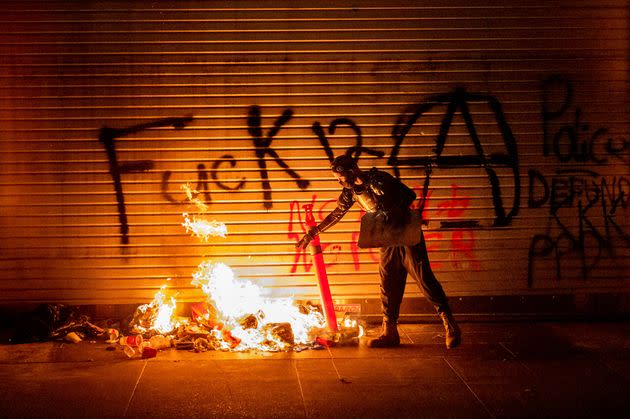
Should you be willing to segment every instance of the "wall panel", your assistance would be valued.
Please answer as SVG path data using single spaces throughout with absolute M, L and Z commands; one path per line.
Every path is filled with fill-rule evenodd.
M 120 1 L 68 2 L 2 1 L 0 47 L 0 216 L 2 231 L 0 266 L 0 303 L 59 301 L 87 304 L 145 303 L 168 278 L 182 301 L 197 301 L 202 294 L 189 283 L 195 267 L 206 258 L 229 263 L 241 277 L 260 283 L 272 294 L 316 299 L 315 276 L 304 255 L 293 246 L 302 232 L 300 205 L 313 202 L 320 220 L 333 208 L 339 189 L 329 173 L 324 137 L 335 156 L 362 141 L 361 166 L 388 170 L 421 192 L 427 161 L 433 166 L 425 215 L 429 222 L 425 228 L 432 264 L 448 294 L 454 297 L 628 293 L 630 161 L 629 45 L 628 0 L 495 2 L 370 1 L 357 4 L 345 1 L 128 2 Z M 323 237 L 333 295 L 338 299 L 372 299 L 378 296 L 377 251 L 356 248 L 359 211 L 355 210 Z M 184 233 L 181 213 L 192 209 L 180 187 L 185 182 L 197 186 L 209 208 L 206 217 L 227 223 L 230 235 L 204 243 Z M 110 170 L 114 161 L 106 149 L 107 132 L 114 133 L 117 165 L 135 164 L 133 172 L 121 174 L 119 197 Z M 253 124 L 272 137 L 269 146 L 293 172 L 293 177 L 268 153 L 257 155 Z M 408 124 L 408 132 L 398 147 L 395 135 Z M 418 288 L 410 283 L 408 295 L 419 296 Z M 498 187 L 492 188 L 489 172 L 497 175 Z M 456 110 L 449 122 L 449 104 Z M 473 129 L 481 147 L 475 147 Z

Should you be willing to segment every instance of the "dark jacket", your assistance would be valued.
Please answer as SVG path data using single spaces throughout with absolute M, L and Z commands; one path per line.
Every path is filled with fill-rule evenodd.
M 385 172 L 373 168 L 361 177 L 363 184 L 343 189 L 337 201 L 337 207 L 317 226 L 318 232 L 323 232 L 337 223 L 357 201 L 365 212 L 376 212 L 382 215 L 393 224 L 404 224 L 409 214 L 409 207 L 416 198 L 416 194 L 399 180 Z

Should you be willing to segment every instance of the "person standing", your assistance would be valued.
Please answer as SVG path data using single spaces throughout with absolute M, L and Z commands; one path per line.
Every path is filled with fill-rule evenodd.
M 411 276 L 418 284 L 423 294 L 434 306 L 445 328 L 445 343 L 447 348 L 453 348 L 461 344 L 461 331 L 453 316 L 446 296 L 430 265 L 425 242 L 420 226 L 416 226 L 420 230 L 418 242 L 412 245 L 387 245 L 380 248 L 379 272 L 380 276 L 380 289 L 383 317 L 383 328 L 380 336 L 367 342 L 369 347 L 399 347 L 400 339 L 397 326 L 407 275 Z M 331 165 L 332 172 L 343 188 L 337 202 L 336 208 L 320 223 L 308 231 L 295 246 L 305 249 L 314 237 L 330 228 L 342 219 L 356 201 L 363 210 L 379 218 L 385 226 L 394 229 L 403 227 L 410 219 L 410 206 L 416 197 L 415 193 L 400 181 L 386 172 L 374 168 L 366 172 L 361 170 L 354 159 L 348 155 L 342 155 L 335 158 Z

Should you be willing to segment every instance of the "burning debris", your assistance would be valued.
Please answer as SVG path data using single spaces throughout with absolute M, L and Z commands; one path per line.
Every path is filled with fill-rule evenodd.
M 355 320 L 345 318 L 339 329 L 336 321 L 331 326 L 320 309 L 309 304 L 299 304 L 289 298 L 275 299 L 266 297 L 263 289 L 253 282 L 238 278 L 229 266 L 221 262 L 203 261 L 192 275 L 191 284 L 201 289 L 205 296 L 205 301 L 192 305 L 190 318 L 176 317 L 177 305 L 176 296 L 168 292 L 166 284 L 161 287 L 150 303 L 139 305 L 128 322 L 115 327 L 99 327 L 89 322 L 87 317 L 64 313 L 60 306 L 50 306 L 44 312 L 48 319 L 47 338 L 64 339 L 69 342 L 77 343 L 86 337 L 104 340 L 110 344 L 118 343 L 129 358 L 151 358 L 157 356 L 157 351 L 173 347 L 179 350 L 189 350 L 200 352 L 215 350 L 228 351 L 246 351 L 250 350 L 273 351 L 302 350 L 308 348 L 317 348 L 356 341 L 360 335 L 360 327 Z M 192 215 L 184 213 L 184 226 L 187 232 L 201 240 L 208 241 L 210 237 L 226 237 L 228 228 L 223 223 L 205 220 L 200 214 Z M 196 197 L 199 193 L 186 185 L 184 189 L 190 201 L 203 213 L 208 208 Z M 328 309 L 332 311 L 332 301 L 328 301 Z M 119 346 L 109 346 L 107 350 L 114 350 Z M 326 336 L 327 330 L 334 334 Z
M 321 337 L 326 334 L 327 320 L 319 309 L 307 304 L 296 304 L 292 299 L 274 299 L 265 297 L 263 290 L 256 283 L 238 278 L 229 266 L 221 262 L 203 261 L 193 274 L 191 284 L 201 289 L 206 297 L 206 302 L 192 305 L 190 319 L 177 321 L 175 316 L 176 302 L 174 296 L 166 297 L 165 286 L 161 288 L 151 303 L 138 307 L 131 323 L 133 333 L 155 338 L 165 334 L 175 348 L 203 352 L 211 350 L 239 351 L 256 350 L 267 351 L 300 350 L 310 346 L 319 345 L 323 338 L 327 347 L 336 342 L 346 343 L 357 340 L 361 332 L 356 320 L 345 318 L 339 330 L 335 321 L 334 328 L 327 327 L 335 334 L 329 337 Z M 184 213 L 184 227 L 188 233 L 205 241 L 212 237 L 224 237 L 228 234 L 225 224 L 206 220 L 201 216 Z M 197 197 L 199 193 L 186 184 L 184 188 L 190 202 L 202 213 L 208 209 Z M 150 340 L 149 345 L 154 348 L 160 346 Z
M 315 343 L 315 338 L 324 331 L 326 325 L 324 317 L 317 308 L 309 305 L 296 305 L 291 299 L 276 299 L 266 298 L 262 289 L 256 283 L 238 278 L 229 266 L 220 262 L 203 261 L 193 274 L 191 284 L 201 289 L 206 296 L 206 301 L 192 306 L 190 319 L 176 319 L 176 296 L 168 296 L 164 285 L 156 294 L 152 302 L 138 307 L 130 323 L 130 333 L 153 339 L 157 336 L 168 336 L 175 348 L 198 351 L 219 350 L 241 351 L 252 350 L 272 351 L 289 350 L 299 345 L 303 346 Z M 206 220 L 200 215 L 190 215 L 184 212 L 184 227 L 188 233 L 205 241 L 212 237 L 225 237 L 227 232 L 226 224 Z M 205 204 L 196 199 L 197 192 L 186 185 L 184 189 L 189 199 L 202 212 L 206 211 Z M 156 343 L 149 341 L 148 345 L 156 349 Z
M 165 293 L 166 285 L 163 285 L 154 297 L 153 301 L 147 304 L 139 306 L 134 314 L 131 324 L 132 325 L 131 332 L 137 334 L 146 334 L 151 333 L 168 334 L 181 324 L 186 322 L 186 320 L 178 321 L 175 320 L 176 301 L 174 296 L 167 297 Z
M 207 297 L 207 304 L 215 308 L 214 319 L 205 314 L 195 319 L 212 326 L 218 325 L 222 329 L 228 329 L 233 339 L 229 339 L 230 349 L 243 350 L 253 349 L 268 350 L 285 350 L 296 344 L 306 344 L 313 341 L 317 334 L 321 333 L 325 327 L 325 321 L 322 314 L 313 306 L 299 306 L 289 299 L 275 299 L 265 298 L 261 288 L 252 282 L 238 279 L 232 270 L 225 264 L 206 261 L 201 263 L 193 276 L 192 284 L 200 287 Z M 284 338 L 272 337 L 269 332 L 274 324 L 284 324 Z M 240 342 L 234 347 L 234 339 Z M 286 339 L 290 334 L 292 339 Z
M 286 346 L 293 346 L 295 343 L 295 338 L 293 332 L 292 327 L 290 323 L 269 323 L 264 326 L 262 330 L 266 337 L 267 341 L 276 343 L 279 347 Z

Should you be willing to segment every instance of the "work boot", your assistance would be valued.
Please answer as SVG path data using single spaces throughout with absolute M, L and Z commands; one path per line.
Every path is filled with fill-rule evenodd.
M 372 339 L 368 342 L 368 346 L 374 348 L 379 348 L 396 347 L 400 345 L 400 339 L 399 334 L 397 328 L 397 322 L 389 322 L 383 319 L 383 330 L 381 334 L 378 338 Z
M 439 312 L 439 316 L 443 323 L 445 330 L 445 339 L 446 347 L 449 349 L 457 347 L 461 342 L 461 331 L 454 318 L 450 311 Z

